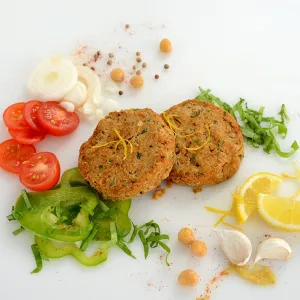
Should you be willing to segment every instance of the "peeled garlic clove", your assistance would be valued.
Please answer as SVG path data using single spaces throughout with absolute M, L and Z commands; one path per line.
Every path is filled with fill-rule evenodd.
M 270 238 L 265 240 L 259 245 L 255 259 L 254 264 L 256 264 L 259 260 L 264 259 L 266 259 L 287 260 L 290 256 L 292 252 L 292 250 L 290 246 L 285 240 L 278 238 Z
M 238 231 L 234 230 L 224 230 L 214 229 L 219 238 L 221 243 L 221 247 L 225 254 L 232 264 L 239 266 L 246 265 L 249 260 L 251 256 L 252 250 L 252 246 L 251 242 L 248 237 L 244 234 Z

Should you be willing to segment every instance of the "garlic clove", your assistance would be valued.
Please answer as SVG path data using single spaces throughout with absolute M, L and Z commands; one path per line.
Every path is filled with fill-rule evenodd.
M 292 250 L 290 246 L 285 240 L 278 238 L 270 238 L 265 240 L 259 245 L 254 262 L 255 265 L 259 260 L 264 259 L 266 259 L 287 260 L 290 256 L 292 252 Z
M 221 243 L 221 247 L 225 254 L 232 264 L 239 266 L 244 266 L 249 260 L 251 256 L 252 252 L 252 246 L 251 242 L 248 237 L 244 234 L 238 231 L 234 230 L 224 230 L 214 229 L 219 238 Z

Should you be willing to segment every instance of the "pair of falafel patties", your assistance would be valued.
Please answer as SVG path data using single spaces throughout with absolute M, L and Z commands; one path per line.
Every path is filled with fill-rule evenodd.
M 232 177 L 238 170 L 244 154 L 243 138 L 241 130 L 237 122 L 232 115 L 221 108 L 209 103 L 196 100 L 188 100 L 170 108 L 160 116 L 149 108 L 141 109 L 130 109 L 111 113 L 99 122 L 92 136 L 81 146 L 78 165 L 81 173 L 91 186 L 101 193 L 104 199 L 113 200 L 121 200 L 132 198 L 156 188 L 160 182 L 168 177 L 172 182 L 190 186 L 207 186 L 217 184 Z

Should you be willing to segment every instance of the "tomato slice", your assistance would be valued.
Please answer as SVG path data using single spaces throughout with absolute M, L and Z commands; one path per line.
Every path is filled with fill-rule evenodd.
M 41 141 L 45 138 L 46 135 L 45 132 L 41 132 L 35 131 L 29 128 L 22 128 L 24 129 L 20 130 L 9 129 L 9 132 L 13 139 L 17 141 L 18 143 L 23 144 L 30 145 L 35 144 Z
M 35 154 L 22 164 L 20 170 L 19 178 L 22 184 L 28 188 L 34 191 L 43 191 L 48 190 L 54 187 L 58 183 L 60 176 L 60 166 L 59 162 L 57 158 L 53 153 L 47 152 L 41 152 Z
M 27 123 L 25 122 L 23 113 L 25 105 L 25 103 L 24 102 L 20 102 L 12 105 L 7 108 L 6 109 L 3 114 L 3 117 L 5 125 L 10 129 L 17 129 L 19 130 L 25 128 L 23 127 L 27 127 Z
M 28 159 L 37 152 L 33 145 L 23 145 L 12 139 L 9 140 L 5 141 L 0 144 L 0 167 L 2 167 L 5 171 L 16 174 L 19 174 L 21 164 Z
M 56 102 L 50 101 L 52 102 L 46 102 L 42 104 L 39 108 L 37 112 L 37 119 L 40 125 L 50 134 L 56 136 L 61 136 L 69 134 L 77 128 L 79 124 L 79 119 L 76 113 L 72 112 L 68 112 Z
M 30 100 L 32 101 L 27 102 L 24 107 L 24 113 L 23 111 L 24 117 L 24 119 L 27 125 L 32 129 L 36 131 L 44 131 L 44 129 L 39 126 L 37 119 L 37 111 L 42 103 L 41 101 L 34 100 Z

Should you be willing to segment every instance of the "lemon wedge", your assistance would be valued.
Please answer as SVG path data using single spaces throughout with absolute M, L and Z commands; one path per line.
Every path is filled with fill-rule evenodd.
M 288 198 L 283 198 L 276 196 L 265 194 L 260 194 L 258 200 L 258 210 L 262 218 L 270 225 L 276 228 L 281 230 L 293 232 L 300 231 L 300 202 L 295 199 L 299 196 L 299 191 L 295 196 Z
M 242 186 L 239 191 L 238 194 L 234 194 L 233 196 L 236 202 L 236 217 L 239 224 L 243 223 L 247 220 L 251 213 L 257 209 L 257 205 L 259 194 L 269 194 L 273 192 L 281 182 L 282 182 L 283 178 L 277 175 L 270 173 L 264 172 L 254 173 L 251 177 L 250 176 L 247 180 Z

